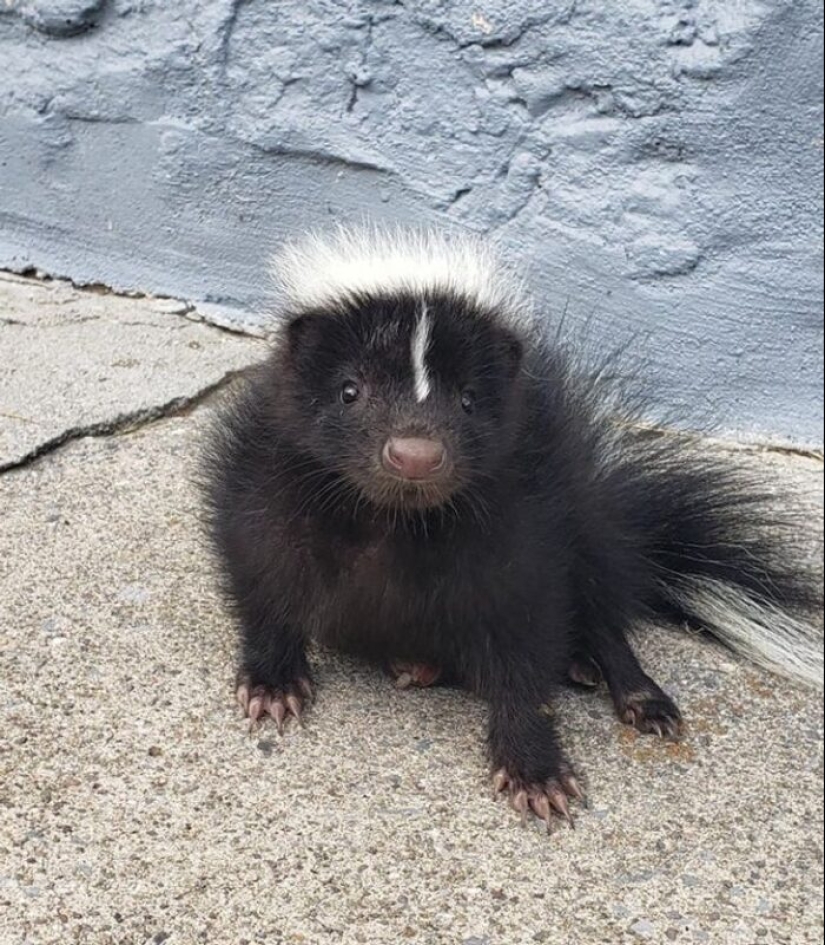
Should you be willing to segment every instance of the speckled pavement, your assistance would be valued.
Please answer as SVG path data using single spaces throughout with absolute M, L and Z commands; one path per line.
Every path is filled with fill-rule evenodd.
M 234 630 L 219 597 L 200 531 L 197 494 L 191 480 L 198 447 L 216 397 L 169 416 L 105 435 L 82 436 L 0 477 L 0 945 L 186 945 L 190 943 L 292 945 L 602 945 L 645 942 L 814 945 L 823 941 L 823 709 L 821 696 L 792 689 L 710 644 L 675 631 L 646 632 L 639 641 L 644 662 L 681 704 L 691 728 L 683 744 L 665 745 L 621 727 L 604 695 L 566 694 L 557 709 L 571 755 L 588 777 L 593 804 L 573 832 L 561 828 L 550 838 L 534 823 L 525 829 L 504 803 L 493 801 L 483 754 L 484 707 L 465 694 L 444 689 L 399 693 L 381 673 L 323 652 L 314 655 L 320 694 L 303 731 L 291 729 L 282 742 L 269 725 L 250 735 L 232 699 Z M 772 462 L 821 492 L 822 468 L 816 461 L 779 457 Z M 246 341 L 217 332 L 233 365 Z M 212 363 L 201 377 L 205 388 L 214 382 Z M 252 344 L 242 356 L 252 362 L 261 350 Z

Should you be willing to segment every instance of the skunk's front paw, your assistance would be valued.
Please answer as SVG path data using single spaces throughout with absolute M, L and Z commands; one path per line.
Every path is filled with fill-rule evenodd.
M 578 800 L 582 805 L 587 806 L 586 795 L 577 777 L 568 769 L 561 769 L 556 776 L 540 783 L 527 781 L 513 774 L 506 768 L 501 768 L 495 774 L 493 780 L 495 796 L 507 792 L 511 805 L 526 823 L 528 816 L 532 813 L 546 824 L 549 833 L 561 818 L 572 828 L 576 828 L 569 801 Z
M 684 722 L 680 711 L 675 702 L 654 684 L 652 689 L 622 694 L 616 701 L 617 710 L 621 720 L 645 734 L 655 734 L 661 738 L 677 740 L 682 736 L 684 729 Z
M 268 716 L 274 720 L 280 734 L 284 734 L 285 724 L 292 718 L 301 723 L 305 706 L 313 700 L 314 693 L 312 684 L 308 677 L 299 677 L 283 686 L 277 687 L 253 682 L 249 676 L 243 676 L 239 679 L 236 697 L 245 715 L 250 721 L 250 726 L 255 727 L 260 720 Z

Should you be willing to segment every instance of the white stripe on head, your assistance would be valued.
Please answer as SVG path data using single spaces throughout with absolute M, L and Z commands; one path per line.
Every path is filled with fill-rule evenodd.
M 491 244 L 474 235 L 370 226 L 350 228 L 340 227 L 331 231 L 312 234 L 300 241 L 286 243 L 274 259 L 274 274 L 281 311 L 290 318 L 299 310 L 360 302 L 366 298 L 380 298 L 408 294 L 421 299 L 435 294 L 449 296 L 496 314 L 498 319 L 518 330 L 531 330 L 535 324 L 533 309 L 522 280 L 504 267 Z
M 416 400 L 422 404 L 429 396 L 432 390 L 432 385 L 426 362 L 426 356 L 430 345 L 432 324 L 428 308 L 426 302 L 422 305 L 421 314 L 412 336 L 412 363 Z

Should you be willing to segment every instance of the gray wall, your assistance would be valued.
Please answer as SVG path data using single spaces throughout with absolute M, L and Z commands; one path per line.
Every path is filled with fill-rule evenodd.
M 1 0 L 0 5 L 0 267 L 40 269 L 75 279 L 175 295 L 199 302 L 212 317 L 261 325 L 264 259 L 281 237 L 329 220 L 373 217 L 452 224 L 495 234 L 529 272 L 551 320 L 567 309 L 569 324 L 588 323 L 588 335 L 610 348 L 632 338 L 632 352 L 646 362 L 661 403 L 693 424 L 715 416 L 725 431 L 810 445 L 822 444 L 823 16 L 821 0 L 280 0 Z

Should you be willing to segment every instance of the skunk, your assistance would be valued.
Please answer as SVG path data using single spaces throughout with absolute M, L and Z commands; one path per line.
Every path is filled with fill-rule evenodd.
M 309 639 L 386 665 L 404 687 L 451 680 L 489 703 L 488 744 L 496 793 L 506 793 L 521 816 L 571 820 L 571 801 L 585 799 L 583 783 L 563 752 L 548 703 L 563 684 L 607 685 L 621 720 L 643 732 L 676 739 L 684 726 L 678 706 L 642 669 L 627 638 L 642 621 L 665 619 L 703 628 L 766 667 L 821 686 L 824 655 L 816 633 L 804 620 L 804 609 L 816 606 L 814 583 L 793 561 L 794 535 L 772 511 L 774 498 L 745 472 L 710 456 L 697 438 L 641 429 L 635 408 L 546 332 L 523 285 L 481 240 L 420 232 L 343 229 L 286 247 L 275 260 L 281 292 L 273 350 L 218 419 L 206 452 L 204 468 L 211 532 L 242 634 L 237 696 L 252 724 L 270 715 L 281 731 L 290 717 L 300 718 L 314 691 L 306 652 Z

